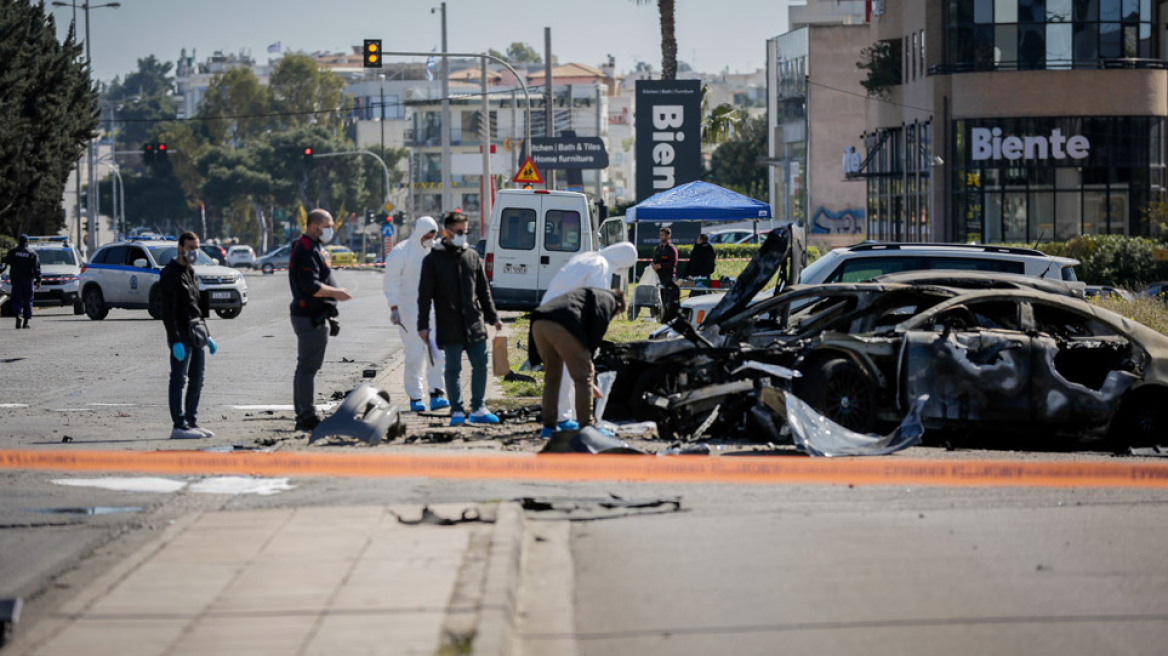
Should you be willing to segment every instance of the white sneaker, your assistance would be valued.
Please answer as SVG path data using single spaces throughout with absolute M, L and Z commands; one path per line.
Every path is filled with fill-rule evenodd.
M 215 434 L 211 431 L 205 428 L 198 426 L 191 426 L 190 429 L 197 432 L 201 433 L 205 438 L 212 438 Z
M 170 435 L 170 439 L 202 439 L 208 436 L 204 434 L 205 433 L 189 428 L 174 428 Z

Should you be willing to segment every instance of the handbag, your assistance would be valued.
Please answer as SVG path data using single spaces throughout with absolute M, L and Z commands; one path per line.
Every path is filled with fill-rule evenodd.
M 209 330 L 205 322 L 201 317 L 190 321 L 189 328 L 189 333 L 193 349 L 201 349 L 208 345 L 210 337 Z

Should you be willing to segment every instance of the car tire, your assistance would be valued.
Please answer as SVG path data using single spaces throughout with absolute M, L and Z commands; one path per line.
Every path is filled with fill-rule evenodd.
M 1168 431 L 1168 391 L 1143 388 L 1131 393 L 1125 397 L 1113 422 L 1110 437 L 1116 451 L 1131 447 L 1145 447 L 1163 444 Z
M 81 315 L 86 313 L 85 305 L 82 300 L 77 300 L 73 302 L 73 315 Z
M 239 316 L 243 308 L 222 308 L 220 309 L 215 309 L 216 314 L 223 319 L 233 319 Z
M 5 300 L 0 306 L 0 317 L 11 317 L 15 316 L 14 305 L 10 300 Z
M 269 262 L 262 265 L 262 273 L 265 275 L 270 275 L 274 274 L 275 266 Z
M 108 314 L 109 308 L 104 302 L 104 298 L 100 289 L 96 286 L 91 286 L 84 291 L 83 300 L 87 316 L 92 320 L 103 320 Z
M 150 290 L 148 298 L 148 312 L 150 317 L 155 320 L 161 320 L 163 313 L 161 298 L 160 284 L 155 284 Z
M 796 394 L 815 409 L 833 421 L 850 430 L 865 433 L 874 431 L 876 427 L 879 390 L 871 375 L 862 367 L 850 359 L 837 357 L 821 361 L 805 370 L 795 386 Z

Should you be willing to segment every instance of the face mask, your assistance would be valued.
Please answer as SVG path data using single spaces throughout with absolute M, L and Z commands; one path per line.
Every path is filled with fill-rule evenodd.
M 434 241 L 433 239 L 426 239 L 421 242 L 422 247 L 428 250 L 432 248 Z
M 456 247 L 461 249 L 466 247 L 467 243 L 467 238 L 465 234 L 458 235 L 454 235 L 451 240 L 451 243 Z
M 198 250 L 189 250 L 185 252 L 184 256 L 187 262 L 193 264 L 197 263 L 198 257 Z
M 323 243 L 327 243 L 331 241 L 334 235 L 334 229 L 330 227 L 322 229 L 320 240 Z

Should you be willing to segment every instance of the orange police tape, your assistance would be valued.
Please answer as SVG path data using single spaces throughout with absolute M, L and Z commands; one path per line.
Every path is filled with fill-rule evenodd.
M 0 450 L 0 469 L 66 471 L 130 472 L 185 475 L 228 474 L 263 476 L 402 477 L 576 481 L 598 480 L 683 483 L 911 485 L 999 487 L 1168 488 L 1168 465 L 1157 463 L 1119 463 L 1015 462 L 983 460 L 914 460 L 886 457 L 847 459 L 822 459 L 779 457 L 734 458 L 682 456 L 666 457 L 602 456 L 575 454 L 522 455 L 438 455 L 294 453 L 167 451 L 135 453 L 106 451 Z

